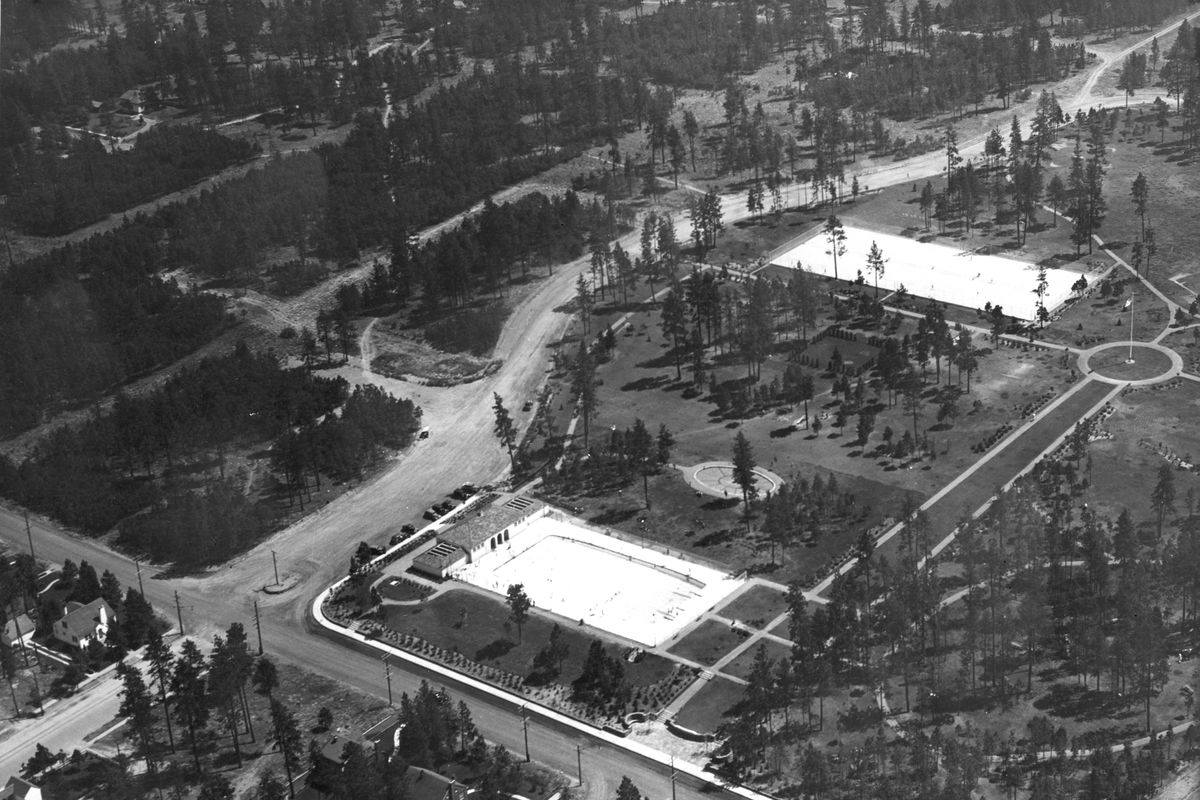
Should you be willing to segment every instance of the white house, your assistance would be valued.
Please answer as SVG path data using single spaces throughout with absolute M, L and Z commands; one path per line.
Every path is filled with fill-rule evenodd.
M 13 775 L 0 792 L 0 800 L 44 800 L 40 787 Z
M 65 615 L 53 626 L 53 636 L 64 644 L 82 649 L 87 647 L 93 639 L 105 645 L 110 627 L 117 620 L 111 608 L 102 597 L 85 604 L 71 602 L 67 604 Z

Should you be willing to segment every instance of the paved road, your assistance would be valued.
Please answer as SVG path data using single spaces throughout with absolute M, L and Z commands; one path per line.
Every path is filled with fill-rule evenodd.
M 466 479 L 483 484 L 503 474 L 508 459 L 491 436 L 491 393 L 504 395 L 511 409 L 533 395 L 545 380 L 547 348 L 561 336 L 570 318 L 553 310 L 572 298 L 574 279 L 586 265 L 582 260 L 558 271 L 513 312 L 495 351 L 505 359 L 503 367 L 488 379 L 453 388 L 419 387 L 370 374 L 369 379 L 422 405 L 433 434 L 379 476 L 225 566 L 206 575 L 170 580 L 147 576 L 145 591 L 156 607 L 169 612 L 178 590 L 186 634 L 208 638 L 234 620 L 252 626 L 253 587 L 270 581 L 272 549 L 278 552 L 281 571 L 298 576 L 298 586 L 286 595 L 260 598 L 264 638 L 269 652 L 365 690 L 384 694 L 383 674 L 377 660 L 307 634 L 304 614 L 309 599 L 344 572 L 351 551 L 360 539 L 382 542 L 433 500 Z M 621 775 L 628 774 L 651 797 L 665 797 L 670 788 L 661 768 L 625 751 L 589 740 L 584 762 L 588 797 L 610 797 Z M 137 581 L 133 563 L 90 540 L 73 537 L 52 523 L 34 519 L 33 528 L 38 557 L 52 561 L 88 559 L 98 570 L 110 569 L 128 586 Z M 514 709 L 479 697 L 472 705 L 482 732 L 495 741 L 520 751 L 520 718 Z M 536 720 L 530 724 L 530 746 L 538 758 L 568 773 L 574 772 L 576 739 Z M 876 187 L 939 174 L 942 163 L 940 153 L 862 172 Z M 24 741 L 29 748 L 41 737 L 48 738 L 73 725 L 66 715 L 56 713 L 42 724 L 25 726 L 12 741 Z M 25 527 L 18 510 L 0 509 L 0 538 L 25 548 Z M 722 198 L 726 224 L 747 216 L 743 197 L 739 194 Z M 393 671 L 396 690 L 412 689 L 419 674 Z M 678 788 L 679 798 L 699 798 L 701 788 L 685 780 Z M 635 234 L 622 244 L 632 251 L 638 247 Z M 350 369 L 348 377 L 362 379 Z
M 45 716 L 31 720 L 25 720 L 14 734 L 0 740 L 0 784 L 6 780 L 6 776 L 17 774 L 21 766 L 33 753 L 34 743 L 42 743 L 53 752 L 64 751 L 68 754 L 84 745 L 83 737 L 96 731 L 114 718 L 120 705 L 120 681 L 109 678 L 101 681 L 93 688 L 47 706 Z

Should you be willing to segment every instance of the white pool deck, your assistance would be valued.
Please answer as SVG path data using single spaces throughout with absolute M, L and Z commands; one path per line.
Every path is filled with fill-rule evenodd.
M 511 584 L 521 584 L 534 606 L 601 629 L 649 647 L 658 646 L 744 583 L 724 572 L 610 536 L 552 516 L 539 516 L 512 530 L 509 542 L 454 571 L 452 577 L 504 595 Z
M 1005 314 L 1023 320 L 1033 320 L 1036 312 L 1037 265 L 1001 256 L 977 254 L 944 244 L 918 242 L 913 239 L 846 226 L 845 253 L 838 258 L 838 278 L 853 281 L 861 269 L 867 286 L 874 287 L 876 277 L 866 269 L 867 257 L 873 241 L 877 243 L 886 261 L 884 273 L 878 283 L 881 293 L 896 291 L 903 284 L 908 293 L 968 308 L 982 308 L 988 303 L 1002 306 Z M 834 271 L 830 245 L 819 229 L 813 236 L 772 259 L 771 264 L 795 269 L 798 262 L 817 274 L 833 277 Z M 1051 312 L 1071 296 L 1071 287 L 1081 274 L 1068 270 L 1052 268 L 1047 270 L 1046 308 Z

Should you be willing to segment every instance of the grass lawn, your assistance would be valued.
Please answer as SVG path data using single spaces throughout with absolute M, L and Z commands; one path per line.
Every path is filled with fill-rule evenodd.
M 1077 421 L 1115 387 L 1093 380 L 1074 394 L 1051 412 L 1042 412 L 1029 430 L 929 508 L 926 512 L 930 521 L 931 542 L 936 543 L 953 529 L 965 510 L 973 511 L 983 504 L 997 489 L 1011 480 L 1027 465 L 1041 454 L 1060 434 L 1073 428 Z M 896 564 L 902 537 L 894 537 L 876 552 Z
M 680 710 L 674 719 L 681 726 L 700 733 L 714 732 L 723 722 L 727 721 L 727 711 L 740 702 L 744 694 L 744 687 L 724 678 L 714 677 Z
M 748 680 L 759 647 L 758 643 L 741 654 L 722 669 L 724 673 Z M 790 647 L 777 642 L 763 639 L 761 646 L 765 647 L 767 657 L 774 667 L 781 659 L 790 658 Z
M 744 591 L 734 599 L 718 609 L 717 613 L 723 617 L 735 620 L 755 628 L 762 628 L 786 610 L 786 601 L 783 593 L 766 586 L 756 585 Z
M 1088 447 L 1092 461 L 1091 482 L 1087 495 L 1088 504 L 1098 512 L 1115 518 L 1127 507 L 1136 523 L 1154 530 L 1155 513 L 1151 499 L 1159 468 L 1168 462 L 1153 449 L 1138 443 L 1143 439 L 1151 445 L 1164 445 L 1188 461 L 1200 456 L 1200 434 L 1195 425 L 1196 410 L 1200 403 L 1200 384 L 1182 379 L 1174 388 L 1158 389 L 1151 387 L 1121 394 L 1113 404 L 1116 410 L 1100 427 L 1113 437 L 1094 441 Z M 1184 499 L 1189 491 L 1200 492 L 1200 475 L 1175 469 L 1176 513 L 1186 514 Z M 1175 521 L 1175 514 L 1168 514 L 1166 522 L 1168 531 Z
M 1182 357 L 1185 371 L 1195 374 L 1200 373 L 1200 328 L 1192 328 L 1171 333 L 1162 340 L 1161 344 L 1172 349 Z
M 1122 380 L 1139 380 L 1157 376 L 1169 371 L 1172 361 L 1161 351 L 1136 345 L 1131 348 L 1124 347 L 1112 348 L 1098 352 L 1088 360 L 1088 366 L 1094 371 L 1106 377 Z M 1127 363 L 1131 350 L 1134 363 Z
M 1149 268 L 1150 279 L 1157 288 L 1173 300 L 1187 306 L 1200 288 L 1200 274 L 1196 267 L 1195 254 L 1200 248 L 1200 227 L 1190 223 L 1200 214 L 1200 187 L 1189 177 L 1188 158 L 1179 128 L 1180 119 L 1174 112 L 1169 117 L 1171 125 L 1162 144 L 1148 106 L 1134 107 L 1133 119 L 1147 124 L 1149 128 L 1144 136 L 1129 135 L 1123 143 L 1118 136 L 1110 137 L 1109 164 L 1105 181 L 1105 198 L 1109 207 L 1100 235 L 1117 254 L 1132 264 L 1132 244 L 1141 234 L 1140 221 L 1134 210 L 1130 188 L 1139 172 L 1145 174 L 1149 195 L 1147 219 L 1155 228 L 1157 249 Z M 1069 163 L 1070 150 L 1056 153 L 1056 162 Z M 1122 110 L 1118 133 L 1124 130 L 1124 114 Z M 1139 297 L 1146 297 L 1146 291 L 1139 290 Z M 1172 113 L 1176 107 L 1169 103 Z
M 1135 296 L 1135 339 L 1142 340 L 1148 339 L 1166 326 L 1170 320 L 1166 306 L 1132 278 L 1125 270 L 1119 268 L 1111 274 L 1122 281 L 1122 290 L 1105 299 L 1098 293 L 1074 303 L 1060 318 L 1040 331 L 1037 336 L 1044 340 L 1081 348 L 1093 347 L 1100 343 L 1129 341 L 1129 313 L 1122 310 L 1132 292 Z
M 715 663 L 743 641 L 745 636 L 737 632 L 729 625 L 712 620 L 706 620 L 671 647 L 667 652 L 709 666 Z
M 386 624 L 398 632 L 411 633 L 447 650 L 459 652 L 480 663 L 492 665 L 517 675 L 528 676 L 533 670 L 533 659 L 546 643 L 554 622 L 534 611 L 525 624 L 522 636 L 509 619 L 509 609 L 502 600 L 471 591 L 452 589 L 416 606 L 394 606 L 387 609 Z M 563 626 L 564 638 L 569 650 L 559 681 L 569 683 L 579 676 L 593 636 L 574 627 Z M 626 679 L 632 686 L 649 685 L 669 675 L 673 665 L 669 660 L 648 653 L 636 665 L 623 661 Z M 625 648 L 610 643 L 607 648 L 611 656 L 621 658 Z
M 27 649 L 29 666 L 25 666 L 25 659 L 20 648 L 13 650 L 14 664 L 16 668 L 11 693 L 6 685 L 0 699 L 0 737 L 7 729 L 15 713 L 12 703 L 14 693 L 22 716 L 37 714 L 39 709 L 37 703 L 31 702 L 36 688 L 40 689 L 42 698 L 50 700 L 52 683 L 62 674 L 64 668 L 46 658 L 43 662 L 48 671 L 44 672 L 39 668 L 32 652 Z

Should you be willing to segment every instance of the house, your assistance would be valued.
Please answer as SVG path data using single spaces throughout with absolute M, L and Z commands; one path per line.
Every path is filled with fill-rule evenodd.
M 88 647 L 93 640 L 102 644 L 106 643 L 110 625 L 117 621 L 111 608 L 103 598 L 98 598 L 85 605 L 70 601 L 66 607 L 66 612 L 62 618 L 54 624 L 52 633 L 56 639 L 70 646 L 82 649 Z
M 347 745 L 352 743 L 360 746 L 368 758 L 374 758 L 374 746 L 372 742 L 367 740 L 351 738 L 335 734 L 328 737 L 324 744 L 320 745 L 317 755 L 321 766 L 331 773 L 340 773 L 345 765 L 345 749 Z
M 9 778 L 8 782 L 0 792 L 0 800 L 44 800 L 40 787 L 18 777 L 14 776 Z
M 27 613 L 23 613 L 8 619 L 0 633 L 0 645 L 14 646 L 28 643 L 33 637 L 36 625 Z
M 409 800 L 466 800 L 467 794 L 466 787 L 452 779 L 430 770 L 410 765 L 405 772 L 405 781 Z
M 404 728 L 397 715 L 391 714 L 363 733 L 363 738 L 371 743 L 376 761 L 381 767 L 389 761 L 399 745 L 400 735 Z
M 117 99 L 116 106 L 119 113 L 131 116 L 140 116 L 144 110 L 144 103 L 141 90 L 135 88 L 125 92 Z

